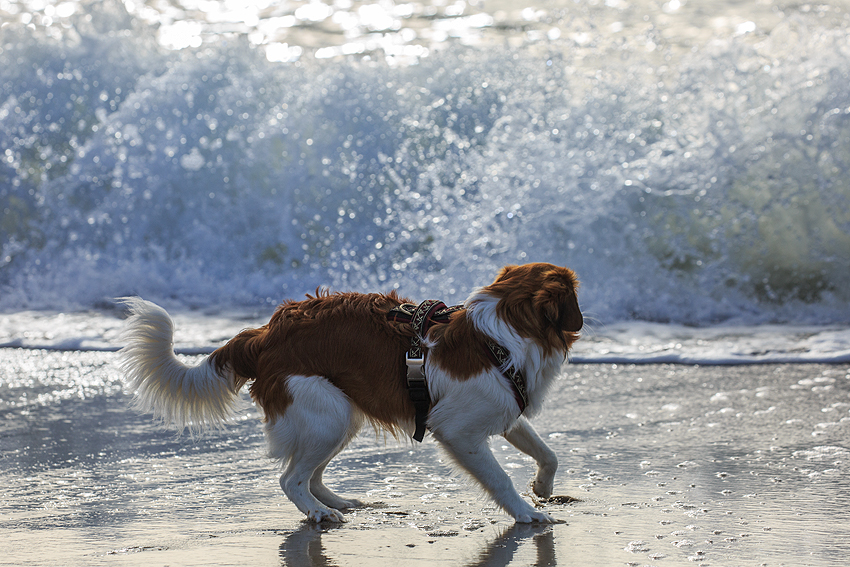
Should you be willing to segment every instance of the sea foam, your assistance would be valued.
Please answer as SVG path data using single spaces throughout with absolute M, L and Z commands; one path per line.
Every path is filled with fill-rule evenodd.
M 267 306 L 325 285 L 334 289 L 385 290 L 398 287 L 405 296 L 459 302 L 475 287 L 488 283 L 503 264 L 546 260 L 573 268 L 583 280 L 579 298 L 591 324 L 635 319 L 695 325 L 729 322 L 840 323 L 850 321 L 850 90 L 849 25 L 821 26 L 815 16 L 792 15 L 754 41 L 750 30 L 685 51 L 647 50 L 645 41 L 602 32 L 581 39 L 557 38 L 531 47 L 480 49 L 456 46 L 404 66 L 369 57 L 271 62 L 265 51 L 237 37 L 173 52 L 156 43 L 154 28 L 116 8 L 58 34 L 29 26 L 4 25 L 0 58 L 0 208 L 0 309 L 89 308 L 131 293 L 188 306 Z

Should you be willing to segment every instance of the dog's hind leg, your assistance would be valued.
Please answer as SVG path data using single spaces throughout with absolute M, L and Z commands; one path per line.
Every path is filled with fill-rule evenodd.
M 319 475 L 319 496 L 328 497 L 329 503 L 342 505 L 348 502 L 336 496 L 321 484 L 321 473 L 327 464 L 355 434 L 361 419 L 345 395 L 327 380 L 316 376 L 291 376 L 286 379 L 286 388 L 292 399 L 284 414 L 268 422 L 265 429 L 270 455 L 288 465 L 280 479 L 280 485 L 286 495 L 309 520 L 316 522 L 328 521 L 343 522 L 343 516 L 339 510 L 322 501 L 311 491 L 311 481 Z
M 360 501 L 353 499 L 345 499 L 339 496 L 325 486 L 322 478 L 325 469 L 328 464 L 350 441 L 357 434 L 361 427 L 363 422 L 362 414 L 355 410 L 353 413 L 351 426 L 347 432 L 346 437 L 340 445 L 337 451 L 315 470 L 310 481 L 310 491 L 318 500 L 327 506 L 334 509 L 341 510 L 357 507 L 363 505 Z
M 555 474 L 558 466 L 557 456 L 538 435 L 526 418 L 520 417 L 515 426 L 503 435 L 505 439 L 522 452 L 534 458 L 538 465 L 538 469 L 532 484 L 532 489 L 536 495 L 542 498 L 549 498 L 552 494 Z

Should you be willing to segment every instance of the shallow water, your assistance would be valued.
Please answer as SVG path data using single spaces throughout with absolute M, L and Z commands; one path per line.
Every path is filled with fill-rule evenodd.
M 547 511 L 567 523 L 545 527 L 520 527 L 482 498 L 478 489 L 450 468 L 432 440 L 418 445 L 385 441 L 366 430 L 329 466 L 327 479 L 334 489 L 365 501 L 368 506 L 348 513 L 346 525 L 309 526 L 281 493 L 272 464 L 265 458 L 259 425 L 249 404 L 226 430 L 195 439 L 162 429 L 148 416 L 130 410 L 110 353 L 1 349 L 0 468 L 5 479 L 0 494 L 1 563 L 19 565 L 227 565 L 232 564 L 287 565 L 423 565 L 438 562 L 461 565 L 677 565 L 842 565 L 850 552 L 850 443 L 850 365 L 760 365 L 721 367 L 670 365 L 568 365 L 535 425 L 561 459 L 555 491 L 582 499 L 570 505 L 547 505 Z M 494 452 L 520 489 L 530 480 L 534 465 L 499 439 L 492 440 Z

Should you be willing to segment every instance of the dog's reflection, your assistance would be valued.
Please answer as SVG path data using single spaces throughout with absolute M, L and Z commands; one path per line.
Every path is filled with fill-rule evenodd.
M 468 564 L 468 567 L 497 567 L 506 566 L 512 562 L 515 553 L 523 540 L 533 537 L 537 557 L 533 567 L 548 567 L 556 565 L 553 529 L 551 525 L 519 524 L 514 524 L 491 542 L 487 547 L 480 552 L 478 560 Z
M 522 541 L 532 538 L 536 551 L 536 560 L 532 567 L 549 567 L 557 564 L 556 559 L 553 529 L 552 525 L 516 524 L 506 529 L 479 552 L 477 559 L 465 564 L 468 567 L 500 567 L 510 565 Z M 333 567 L 338 565 L 333 559 L 328 557 L 321 541 L 323 534 L 343 527 L 335 525 L 330 526 L 305 522 L 301 527 L 286 537 L 279 549 L 282 567 Z
M 321 540 L 322 534 L 335 529 L 339 529 L 339 525 L 326 526 L 309 522 L 303 522 L 300 528 L 287 536 L 279 548 L 279 553 L 282 567 L 332 567 L 337 565 L 325 555 Z

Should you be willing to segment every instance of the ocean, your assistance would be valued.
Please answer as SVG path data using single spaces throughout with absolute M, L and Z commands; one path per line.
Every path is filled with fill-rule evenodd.
M 70 311 L 109 308 L 118 296 L 137 294 L 172 307 L 261 310 L 324 285 L 335 290 L 399 290 L 406 296 L 458 303 L 506 264 L 543 261 L 569 266 L 580 275 L 582 309 L 600 325 L 633 320 L 696 326 L 735 324 L 846 325 L 850 318 L 850 90 L 847 3 L 643 1 L 504 3 L 284 2 L 37 2 L 0 3 L 0 309 Z

